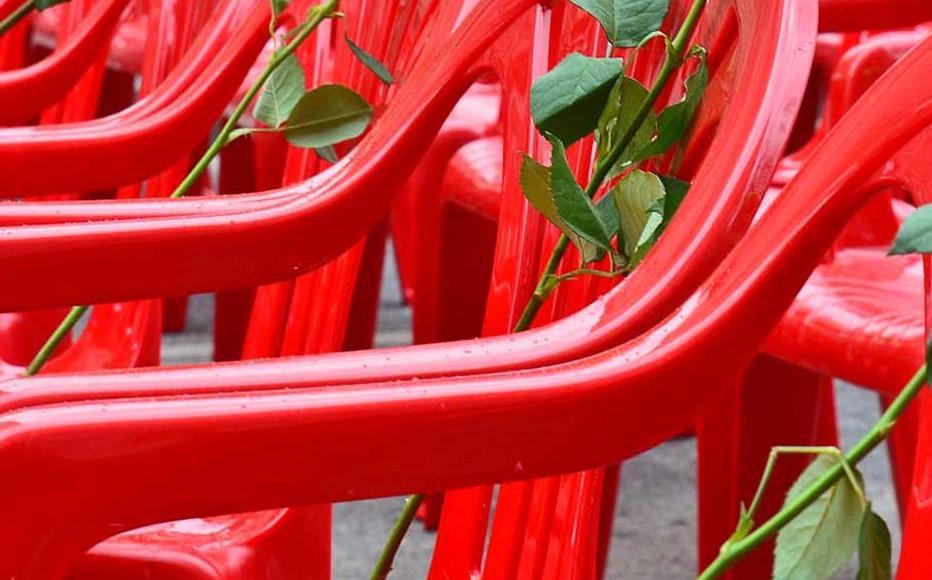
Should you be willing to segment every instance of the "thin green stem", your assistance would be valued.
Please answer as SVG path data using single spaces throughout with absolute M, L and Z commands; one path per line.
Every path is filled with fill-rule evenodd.
M 670 45 L 663 65 L 647 97 L 640 107 L 632 122 L 620 139 L 615 143 L 605 158 L 598 163 L 585 191 L 586 195 L 591 198 L 596 195 L 611 171 L 631 142 L 661 95 L 673 74 L 682 64 L 690 40 L 705 6 L 707 0 L 694 0 L 682 25 Z M 549 277 L 555 274 L 569 246 L 569 238 L 564 233 L 554 248 L 537 285 L 514 329 L 515 333 L 527 330 L 531 325 L 546 299 L 554 288 L 546 288 Z
M 338 8 L 339 0 L 324 0 L 326 1 L 313 8 L 296 36 L 280 50 L 273 53 L 266 68 L 240 101 L 210 146 L 183 181 L 177 187 L 170 197 L 175 198 L 183 196 L 197 182 L 229 140 L 230 135 L 249 106 L 272 74 L 307 38 L 323 20 L 330 17 Z
M 370 576 L 370 580 L 385 580 L 391 571 L 397 552 L 403 540 L 415 517 L 417 510 L 425 498 L 424 494 L 416 494 L 407 497 L 402 511 L 391 532 L 378 561 Z
M 71 309 L 61 324 L 56 329 L 37 354 L 26 369 L 25 374 L 29 376 L 34 375 L 40 370 L 68 334 L 89 309 L 89 306 L 76 306 Z
M 230 139 L 231 134 L 251 103 L 273 73 L 309 36 L 323 20 L 332 16 L 338 8 L 340 0 L 327 0 L 311 9 L 292 41 L 272 55 L 267 66 L 240 101 L 204 154 L 170 196 L 172 198 L 179 198 L 186 194 L 200 178 Z M 69 313 L 28 366 L 25 375 L 30 376 L 37 374 L 68 334 L 88 310 L 89 306 L 75 306 Z
M 7 32 L 17 24 L 28 14 L 35 9 L 37 0 L 26 0 L 10 14 L 0 22 L 0 37 Z
M 828 470 L 813 484 L 766 522 L 742 539 L 725 545 L 715 561 L 699 576 L 699 580 L 711 580 L 720 577 L 744 556 L 772 537 L 846 475 L 845 464 L 840 462 Z M 923 365 L 895 399 L 878 421 L 868 432 L 844 457 L 849 466 L 856 465 L 867 455 L 885 440 L 901 415 L 923 388 L 928 379 L 927 365 Z

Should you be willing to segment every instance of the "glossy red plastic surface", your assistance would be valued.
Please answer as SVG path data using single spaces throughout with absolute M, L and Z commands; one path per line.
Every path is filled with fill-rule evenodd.
M 371 378 L 456 374 L 538 366 L 596 352 L 630 337 L 656 321 L 697 283 L 729 248 L 712 238 L 724 239 L 730 244 L 739 234 L 726 235 L 727 229 L 747 218 L 758 198 L 753 191 L 755 184 L 765 181 L 780 148 L 779 119 L 792 118 L 794 103 L 791 90 L 795 78 L 798 96 L 805 74 L 783 75 L 792 69 L 785 64 L 808 46 L 792 10 L 778 26 L 770 29 L 776 40 L 772 52 L 754 51 L 752 57 L 781 65 L 768 67 L 751 59 L 741 68 L 742 74 L 762 76 L 739 86 L 760 102 L 773 102 L 773 108 L 762 107 L 766 114 L 747 116 L 732 108 L 723 120 L 724 125 L 749 136 L 745 142 L 718 138 L 714 146 L 723 148 L 721 154 L 714 157 L 715 165 L 704 170 L 700 183 L 708 182 L 708 192 L 727 192 L 724 197 L 697 194 L 683 205 L 681 223 L 700 224 L 704 230 L 720 234 L 697 239 L 688 227 L 671 227 L 664 241 L 649 258 L 641 270 L 610 296 L 574 318 L 518 336 L 485 339 L 480 348 L 466 353 L 472 342 L 327 356 L 309 362 L 305 373 L 300 358 L 289 362 L 297 373 L 315 384 L 346 380 L 361 381 Z M 191 392 L 203 389 L 225 390 L 228 386 L 214 368 L 153 370 L 138 376 L 138 392 L 143 392 L 150 377 L 158 382 L 170 377 Z M 67 397 L 69 383 L 80 388 L 80 378 L 70 378 L 54 388 L 55 376 L 32 379 L 32 388 L 23 387 L 23 396 L 39 396 L 43 392 L 57 391 Z M 271 363 L 229 366 L 230 386 L 255 369 L 275 368 Z M 615 312 L 625 312 L 624 318 L 607 318 L 595 326 L 590 323 L 606 306 Z M 747 174 L 739 178 L 730 159 L 749 159 Z M 806 59 L 799 61 L 798 73 L 805 73 Z M 794 24 L 799 36 L 788 35 Z M 753 21 L 758 24 L 769 20 L 763 18 Z M 753 195 L 744 195 L 749 187 Z M 728 187 L 729 183 L 744 185 Z
M 106 48 L 112 32 L 130 0 L 106 0 L 98 3 L 76 34 L 71 35 L 68 42 L 58 47 L 51 56 L 32 66 L 22 69 L 0 73 L 0 124 L 11 124 L 27 122 L 64 95 L 77 81 L 94 58 Z
M 234 93 L 267 39 L 268 5 L 237 1 L 220 5 L 195 47 L 160 88 L 142 102 L 126 110 L 103 119 L 53 127 L 0 129 L 0 182 L 5 196 L 54 194 L 69 190 L 76 191 L 103 190 L 149 177 L 177 161 L 203 139 Z M 59 169 L 53 173 L 42 169 L 52 163 Z
M 264 398 L 258 397 L 254 400 L 248 399 L 249 403 L 253 403 L 257 405 L 262 405 L 263 402 L 271 405 L 274 407 L 276 404 L 281 403 L 284 405 L 281 409 L 282 413 L 287 413 L 290 418 L 291 414 L 294 409 L 288 410 L 287 407 L 290 407 L 289 401 L 284 400 L 290 397 L 287 395 L 283 395 L 283 399 L 276 399 L 268 397 Z M 453 432 L 445 430 L 450 428 L 449 424 L 443 426 L 443 430 L 438 432 L 445 433 L 441 438 L 442 440 L 437 442 L 437 448 L 442 448 L 443 443 L 451 441 L 455 442 L 459 441 L 461 442 L 464 440 L 455 432 L 456 428 L 453 429 Z M 432 415 L 439 425 L 446 421 L 440 419 L 446 414 L 444 413 L 436 414 L 426 413 L 422 414 L 424 415 L 420 415 L 419 421 L 423 424 L 426 422 L 428 423 L 432 422 L 429 419 Z M 424 395 L 423 389 L 413 386 L 412 386 L 407 389 L 403 389 L 406 393 L 409 398 L 416 398 L 420 395 Z M 485 481 L 489 480 L 485 478 L 486 474 L 487 473 L 483 473 L 481 477 L 474 476 L 468 476 L 461 474 L 460 482 L 465 481 L 470 482 Z M 499 384 L 506 383 L 501 387 L 504 393 L 510 393 L 516 397 L 520 394 L 518 390 L 514 390 L 509 386 L 508 386 L 507 382 L 500 379 Z M 344 393 L 346 398 L 342 399 L 343 403 L 348 404 L 350 403 L 353 397 L 352 393 L 356 393 L 357 391 L 351 390 L 348 392 Z M 594 406 L 591 406 L 591 401 L 587 397 L 583 396 L 581 403 L 588 403 L 590 406 L 586 407 L 590 410 L 588 411 L 583 411 L 581 412 L 594 413 Z M 126 412 L 132 415 L 133 411 L 130 411 L 134 407 L 130 404 L 125 405 L 127 406 L 121 407 L 120 405 L 116 405 L 117 410 L 125 409 L 125 413 Z M 306 415 L 302 412 L 296 415 L 295 418 L 290 419 L 296 427 L 297 429 L 297 425 L 301 423 L 300 417 Z M 438 458 L 435 460 L 431 454 L 430 459 L 431 463 L 429 464 L 434 466 L 435 470 L 440 468 L 440 464 L 436 462 L 440 459 Z M 48 413 L 54 416 L 56 412 L 67 416 L 69 414 L 63 410 L 50 409 Z M 481 420 L 484 424 L 488 426 L 495 422 L 491 419 L 480 416 Z M 357 441 L 353 441 L 354 449 L 361 449 L 361 447 L 367 445 L 366 443 L 362 443 Z M 303 394 L 299 393 L 295 393 L 294 396 L 295 398 L 300 400 L 302 396 L 306 396 L 313 397 L 314 395 L 310 393 Z M 545 413 L 545 416 L 555 423 L 552 424 L 559 424 L 560 420 L 557 418 Z M 548 465 L 546 469 L 537 467 L 539 469 L 538 473 L 549 473 L 552 466 Z M 662 332 L 660 335 L 655 334 L 654 336 L 658 341 L 663 342 L 671 339 L 663 339 L 659 337 L 662 336 Z M 316 394 L 317 399 L 319 399 L 327 394 L 327 390 Z M 573 464 L 574 467 L 582 467 L 595 464 L 585 464 L 581 462 L 577 464 Z M 222 407 L 225 403 L 226 404 L 225 400 L 218 399 L 215 403 Z M 93 410 L 88 407 L 87 412 L 91 414 L 96 413 L 100 413 L 99 409 Z M 587 393 L 593 393 L 589 389 L 585 389 L 584 391 L 573 396 L 583 395 Z M 428 477 L 427 473 L 431 473 L 429 469 L 426 471 L 419 471 L 419 473 L 423 473 L 422 477 Z M 362 395 L 370 391 L 365 389 L 358 390 L 359 395 Z M 463 400 L 457 400 L 452 402 L 460 404 L 464 404 L 467 402 L 464 398 Z M 77 415 L 71 417 L 80 417 L 81 409 L 77 406 L 76 409 Z M 532 408 L 529 414 L 532 415 L 537 412 L 538 412 L 538 408 Z M 387 485 L 391 485 L 388 481 L 379 483 L 383 488 Z M 600 416 L 606 416 L 605 418 L 607 419 L 607 413 L 595 413 L 595 415 Z M 646 365 L 645 369 L 645 373 L 649 373 L 650 369 L 650 365 Z M 648 344 L 644 345 L 645 350 L 649 351 L 650 349 L 649 340 Z M 605 383 L 606 390 L 611 390 L 609 386 L 613 383 Z M 399 406 L 394 409 L 398 412 L 401 412 L 402 408 L 403 407 Z M 232 439 L 235 439 L 235 436 L 229 433 L 225 434 Z M 501 467 L 493 468 L 493 472 L 497 468 L 499 471 L 499 475 L 501 475 Z M 332 393 L 335 397 L 341 390 L 338 390 Z M 40 416 L 44 414 L 40 410 L 35 413 Z M 461 423 L 456 424 L 460 427 L 465 427 L 465 424 Z M 794 223 L 792 221 L 788 221 L 783 225 L 792 224 Z M 303 428 L 307 428 L 307 421 L 304 421 Z M 371 485 L 368 487 L 363 488 L 371 491 L 372 487 Z M 579 387 L 581 386 L 577 384 L 577 391 L 583 391 Z M 532 426 L 523 427 L 527 429 L 533 430 Z M 527 417 L 522 417 L 522 422 L 527 420 Z M 344 418 L 345 421 L 352 423 L 348 418 Z M 407 409 L 403 412 L 409 413 L 411 409 Z M 565 396 L 569 396 L 569 391 L 566 391 Z M 373 390 L 372 393 L 377 393 L 379 390 Z M 762 228 L 766 228 L 766 224 L 762 224 Z M 477 404 L 480 402 L 475 400 L 472 402 Z M 484 407 L 490 411 L 491 411 L 491 407 Z M 294 491 L 295 494 L 300 495 L 300 492 Z M 261 388 L 265 388 L 266 385 L 263 383 Z M 248 457 L 252 458 L 254 457 L 251 453 Z M 282 491 L 282 495 L 286 495 L 288 494 Z M 348 467 L 350 464 L 341 464 Z M 464 396 L 469 391 L 463 392 Z M 548 441 L 553 441 L 552 436 Z M 532 384 L 531 384 L 526 385 L 531 388 Z M 167 401 L 164 405 L 170 405 Z M 631 406 L 633 402 L 629 402 L 629 406 Z M 461 410 L 465 410 L 465 407 L 461 407 Z M 674 340 L 671 342 L 675 343 L 678 341 Z M 569 449 L 565 450 L 565 452 L 568 453 Z M 494 394 L 492 398 L 497 398 Z M 472 408 L 472 404 L 469 404 L 470 408 Z M 478 405 L 482 408 L 482 403 Z M 169 407 L 166 407 L 166 411 L 168 411 Z M 471 415 L 471 412 L 467 412 L 467 414 Z M 584 428 L 584 430 L 588 432 L 588 429 Z M 382 399 L 380 400 L 387 401 L 387 399 Z M 139 419 L 141 421 L 148 419 Z M 201 470 L 198 470 L 199 475 L 200 474 Z M 248 500 L 243 503 L 249 503 Z M 495 392 L 503 392 L 501 391 L 492 391 Z M 749 322 L 746 324 L 754 324 Z M 740 348 L 744 349 L 744 345 Z M 196 403 L 193 407 L 197 407 Z M 41 424 L 41 416 L 39 421 Z M 707 340 L 709 335 L 706 335 Z M 429 394 L 424 396 L 429 397 Z M 161 441 L 159 446 L 162 446 Z M 493 478 L 496 475 L 492 474 Z M 778 206 L 779 207 L 786 207 L 784 206 Z M 809 192 L 810 195 L 813 192 Z M 713 285 L 713 291 L 715 288 Z M 704 326 L 701 323 L 700 326 Z M 575 398 L 574 400 L 574 406 L 575 404 Z M 617 406 L 612 408 L 618 408 Z M 499 409 L 499 413 L 502 411 Z M 29 412 L 23 412 L 27 414 Z M 285 427 L 279 427 L 283 429 Z M 404 431 L 407 431 L 406 427 Z M 286 455 L 283 452 L 282 455 Z M 500 465 L 497 462 L 496 465 Z M 383 472 L 382 475 L 386 475 Z M 494 429 L 492 432 L 495 433 Z M 759 262 L 759 257 L 757 259 Z M 644 344 L 643 342 L 639 344 Z M 471 397 L 474 399 L 476 397 Z M 151 451 L 154 453 L 156 451 Z M 649 360 L 651 357 L 648 357 Z M 489 381 L 486 381 L 487 384 Z M 451 384 L 455 385 L 456 383 Z M 377 396 L 376 399 L 379 399 Z M 250 405 L 247 405 L 248 408 Z M 257 421 L 258 424 L 260 421 Z M 51 421 L 52 419 L 48 419 Z M 438 425 L 438 429 L 440 428 Z M 449 437 L 449 439 L 445 438 Z M 604 444 L 604 440 L 602 443 Z
M 356 498 L 557 473 L 611 463 L 659 442 L 689 423 L 727 377 L 751 358 L 847 220 L 862 203 L 866 191 L 856 188 L 932 119 L 932 83 L 919 74 L 932 61 L 932 43 L 926 42 L 905 58 L 853 108 L 786 191 L 704 286 L 664 323 L 630 343 L 576 364 L 496 378 L 455 379 L 194 398 L 54 405 L 6 415 L 2 455 L 10 476 L 2 482 L 5 520 L 29 523 L 10 530 L 0 553 L 6 570 L 28 577 L 54 577 L 56 564 L 32 548 L 44 536 L 43 549 L 80 549 L 89 539 L 112 533 L 114 520 L 128 526 L 198 512 L 226 512 L 282 504 Z M 53 526 L 51 522 L 81 521 L 81 533 Z M 173 474 L 180 470 L 191 476 L 180 489 Z M 677 376 L 706 377 L 684 388 Z M 138 494 L 157 499 L 139 509 Z M 893 113 L 904 107 L 917 113 L 907 117 Z M 494 441 L 494 445 L 476 446 L 476 440 Z M 223 485 L 234 476 L 241 486 Z M 59 481 L 73 483 L 63 491 Z M 855 157 L 864 163 L 847 165 Z

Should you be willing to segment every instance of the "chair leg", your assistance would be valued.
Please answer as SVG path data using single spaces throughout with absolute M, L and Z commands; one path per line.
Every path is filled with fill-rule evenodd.
M 611 542 L 621 474 L 621 465 L 616 465 L 604 468 L 605 473 L 600 506 L 599 531 L 596 566 L 596 578 L 600 579 L 604 578 Z
M 9 364 L 25 366 L 29 363 L 59 324 L 67 313 L 66 309 L 48 310 L 0 314 L 0 360 Z M 56 351 L 58 355 L 71 345 L 70 335 Z
M 905 516 L 909 499 L 910 486 L 913 480 L 913 473 L 916 457 L 916 448 L 919 429 L 919 410 L 914 406 L 910 406 L 900 417 L 896 424 L 887 441 L 892 474 L 897 498 L 897 504 L 901 518 Z M 881 395 L 881 406 L 884 410 L 892 400 L 891 396 Z
M 738 384 L 703 415 L 698 428 L 699 534 L 700 567 L 707 565 L 714 559 L 720 546 L 731 534 L 738 519 L 740 504 L 750 505 L 771 449 L 779 445 L 837 445 L 832 383 L 830 378 L 765 355 L 759 355 L 751 364 Z M 761 521 L 778 511 L 789 488 L 811 459 L 801 456 L 782 458 L 775 469 L 756 518 Z M 744 559 L 731 573 L 730 578 L 765 579 L 772 574 L 772 545 L 762 547 Z
M 932 400 L 928 391 L 921 393 L 914 405 L 920 418 L 916 449 L 916 463 L 909 489 L 907 512 L 904 522 L 903 541 L 897 571 L 897 578 L 903 580 L 918 580 L 928 578 L 932 575 L 932 550 L 929 550 L 929 539 L 932 535 L 932 454 L 932 422 Z
M 178 333 L 185 330 L 188 307 L 188 296 L 169 298 L 163 300 L 163 325 L 166 332 Z
M 348 351 L 370 349 L 373 345 L 381 292 L 381 283 L 388 228 L 387 221 L 383 221 L 368 234 L 353 295 L 344 341 L 344 350 Z

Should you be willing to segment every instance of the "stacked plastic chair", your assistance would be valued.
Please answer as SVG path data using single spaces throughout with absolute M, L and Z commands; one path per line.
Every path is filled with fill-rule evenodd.
M 774 113 L 779 114 L 790 114 L 792 113 L 792 109 L 782 108 L 778 108 L 776 112 Z M 31 394 L 36 394 L 39 392 L 37 391 L 31 391 Z M 769 68 L 765 70 L 772 70 L 772 67 Z M 770 158 L 775 159 L 775 155 Z M 769 56 L 773 56 L 772 52 Z M 740 198 L 736 200 L 740 202 Z M 732 207 L 736 204 L 732 203 Z M 781 46 L 786 46 L 784 45 L 778 45 Z M 755 120 L 757 119 L 751 119 L 753 120 L 751 121 Z M 135 393 L 133 394 L 139 394 L 137 393 L 139 392 Z M 770 86 L 772 85 L 767 85 Z M 772 89 L 775 90 L 777 89 Z
M 526 481 L 503 487 L 483 577 L 592 577 L 600 561 L 597 533 L 581 543 L 538 540 L 579 537 L 575 532 L 600 529 L 603 466 L 612 465 L 685 429 L 750 361 L 867 191 L 851 187 L 881 167 L 929 118 L 923 79 L 894 75 L 869 93 L 869 105 L 857 104 L 741 242 L 785 142 L 806 82 L 815 31 L 815 4 L 806 0 L 737 1 L 738 21 L 729 20 L 727 2 L 712 3 L 703 33 L 719 63 L 712 63 L 721 87 L 736 87 L 733 101 L 709 96 L 688 151 L 695 151 L 693 192 L 658 247 L 630 279 L 594 304 L 568 317 L 515 338 L 192 368 L 11 379 L 4 384 L 5 434 L 0 453 L 10 475 L 2 484 L 0 570 L 18 578 L 60 578 L 92 544 L 125 530 L 163 521 L 410 492 L 447 490 L 511 480 Z M 412 66 L 371 133 L 336 167 L 297 185 L 271 193 L 186 200 L 0 205 L 0 247 L 9 280 L 36 280 L 31 292 L 12 287 L 4 308 L 59 307 L 88 301 L 147 299 L 208 290 L 233 290 L 293 277 L 333 259 L 362 240 L 386 215 L 390 200 L 371 195 L 401 185 L 466 87 L 482 74 L 490 62 L 481 57 L 511 23 L 536 31 L 508 47 L 513 62 L 548 34 L 544 10 L 528 1 L 480 2 L 463 13 L 450 3 L 422 15 L 424 28 L 411 51 Z M 516 189 L 506 190 L 484 333 L 502 334 L 529 292 L 542 250 L 554 239 L 539 216 L 530 215 Z M 489 491 L 457 492 L 446 508 L 432 575 L 462 577 L 481 569 Z M 90 159 L 96 145 L 93 124 L 38 133 L 57 159 Z M 280 345 L 255 339 L 267 354 L 317 352 L 341 347 L 339 339 L 280 323 Z M 57 188 L 110 187 L 139 178 L 156 163 L 63 186 L 54 176 L 38 184 L 23 183 L 24 193 L 55 193 Z M 224 577 L 221 570 L 198 567 L 182 550 L 165 559 L 165 577 Z M 298 282 L 271 311 L 299 319 L 314 311 Z M 604 288 L 567 287 L 549 316 L 568 314 Z M 533 76 L 543 71 L 524 65 L 502 78 L 503 90 L 525 96 Z M 177 92 L 164 117 L 184 118 L 185 107 L 207 93 Z M 247 38 L 257 38 L 268 8 L 257 9 L 240 29 Z M 503 131 L 506 152 L 511 145 L 540 154 L 541 143 Z M 928 65 L 928 42 L 896 69 L 907 72 Z M 67 136 L 87 134 L 88 153 L 53 147 Z M 208 65 L 220 86 L 235 90 L 234 73 Z M 70 275 L 70 286 L 42 290 L 50 273 Z M 892 118 L 887 102 L 920 111 L 912 119 Z M 570 26 L 574 15 L 556 9 L 553 26 Z M 587 469 L 597 470 L 531 483 L 528 479 Z M 507 122 L 530 127 L 524 111 L 513 111 Z M 275 569 L 246 569 L 243 574 L 274 577 Z M 853 171 L 841 173 L 842 160 L 859 159 Z M 504 182 L 512 189 L 514 169 L 507 161 Z M 596 50 L 594 34 L 580 41 Z M 269 302 L 255 302 L 257 319 Z M 759 102 L 755 110 L 729 104 Z M 267 332 L 266 323 L 253 323 L 257 333 Z

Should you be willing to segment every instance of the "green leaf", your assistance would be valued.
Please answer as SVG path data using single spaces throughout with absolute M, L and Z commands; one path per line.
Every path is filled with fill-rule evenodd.
M 900 255 L 918 253 L 932 253 L 932 205 L 926 205 L 919 208 L 909 215 L 902 225 L 891 250 L 889 255 Z
M 69 0 L 36 0 L 34 4 L 34 8 L 39 11 L 45 10 L 54 6 L 68 2 Z
M 291 0 L 270 0 L 271 2 L 272 10 L 275 17 L 279 16 L 287 7 Z
M 333 146 L 329 145 L 324 147 L 315 148 L 315 152 L 320 158 L 325 160 L 332 164 L 336 164 L 338 160 L 338 156 Z
M 551 133 L 567 145 L 571 144 L 592 132 L 595 128 L 612 88 L 622 71 L 621 59 L 587 57 L 579 53 L 571 53 L 553 69 L 535 81 L 531 91 L 531 112 L 536 126 L 544 134 Z
M 266 83 L 263 91 L 254 108 L 253 117 L 271 127 L 277 127 L 287 120 L 304 93 L 305 89 L 305 74 L 296 56 L 292 53 L 275 69 Z
M 690 183 L 666 176 L 657 176 L 663 185 L 664 195 L 654 201 L 647 210 L 647 219 L 641 232 L 627 266 L 628 271 L 633 270 L 644 258 L 657 242 L 676 213 L 690 187 Z
M 660 175 L 659 178 L 663 184 L 666 192 L 663 215 L 667 223 L 675 214 L 688 192 L 691 186 L 689 182 L 684 181 L 668 176 Z
M 667 107 L 660 113 L 657 123 L 657 136 L 634 156 L 636 160 L 641 160 L 665 153 L 674 145 L 683 139 L 690 126 L 696 111 L 707 87 L 709 78 L 704 51 L 699 51 L 700 57 L 699 68 L 685 82 L 685 95 L 681 101 Z
M 645 37 L 659 29 L 669 9 L 670 0 L 570 0 L 576 5 L 595 17 L 601 25 L 612 44 L 619 47 L 633 47 L 639 44 Z
M 931 360 L 932 362 L 932 335 L 930 335 L 926 347 L 926 363 L 928 366 Z M 932 387 L 932 375 L 927 378 L 927 383 Z
M 524 195 L 535 209 L 570 238 L 573 244 L 580 250 L 583 264 L 599 260 L 604 256 L 604 250 L 582 238 L 560 217 L 551 187 L 551 168 L 541 164 L 527 155 L 523 155 L 520 177 L 521 185 Z M 604 216 L 604 204 L 600 203 L 596 208 Z M 617 225 L 617 215 L 613 221 Z M 611 224 L 611 215 L 608 220 Z
M 558 211 L 550 189 L 551 169 L 539 163 L 530 156 L 523 154 L 520 175 L 520 180 L 523 193 L 535 209 L 551 222 L 562 230 L 566 226 L 559 217 Z
M 857 580 L 890 580 L 892 576 L 891 556 L 892 557 L 890 532 L 884 520 L 872 510 L 870 504 L 868 504 L 861 522 L 859 537 L 859 568 Z
M 381 81 L 387 85 L 393 84 L 394 80 L 392 76 L 385 66 L 377 59 L 363 49 L 349 38 L 348 34 L 344 33 L 344 38 L 347 44 L 353 53 L 361 63 L 378 77 Z
M 778 580 L 820 580 L 829 578 L 842 566 L 847 563 L 858 545 L 859 533 L 864 507 L 859 496 L 848 478 L 842 478 L 780 531 L 777 537 L 775 556 L 774 578 Z M 818 480 L 824 473 L 838 463 L 837 458 L 820 454 L 802 474 L 789 491 L 786 502 L 790 502 Z
M 619 216 L 621 237 L 625 254 L 629 256 L 634 256 L 636 249 L 644 240 L 644 234 L 652 235 L 663 221 L 663 216 L 649 211 L 656 201 L 662 199 L 665 194 L 663 184 L 656 174 L 635 170 L 630 173 L 611 190 Z M 649 221 L 652 222 L 649 234 L 646 230 Z
M 568 164 L 564 144 L 554 135 L 547 135 L 552 146 L 551 169 L 551 189 L 559 216 L 578 236 L 605 250 L 611 249 L 612 234 L 594 204 L 577 182 Z
M 620 217 L 612 195 L 608 193 L 595 203 L 596 210 L 604 223 L 612 238 L 618 233 L 620 228 Z
M 315 88 L 304 95 L 294 108 L 287 121 L 284 132 L 286 139 L 293 145 L 303 148 L 321 148 L 358 137 L 365 131 L 372 117 L 372 108 L 360 95 L 345 86 L 336 84 L 328 84 Z
M 596 138 L 598 145 L 598 161 L 601 163 L 606 161 L 614 145 L 621 140 L 632 125 L 639 110 L 648 97 L 649 91 L 635 79 L 625 76 L 618 80 L 610 93 L 607 104 L 602 112 L 597 125 Z M 610 179 L 619 173 L 633 161 L 636 154 L 649 144 L 653 137 L 657 122 L 656 114 L 651 110 L 619 157 L 608 177 Z
M 226 145 L 242 137 L 252 135 L 255 131 L 255 129 L 247 127 L 239 128 L 232 130 L 227 138 Z

